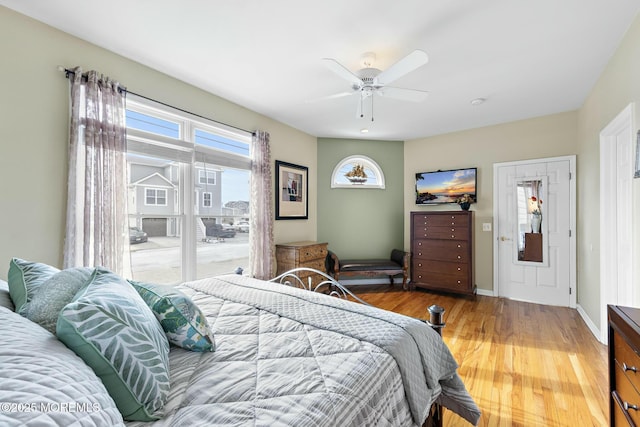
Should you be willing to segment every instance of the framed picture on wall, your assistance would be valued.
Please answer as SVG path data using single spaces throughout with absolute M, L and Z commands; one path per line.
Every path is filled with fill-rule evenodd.
M 308 219 L 308 168 L 290 163 L 276 160 L 275 165 L 276 169 L 275 173 L 276 181 L 276 198 L 275 202 L 276 216 L 276 220 L 303 219 Z

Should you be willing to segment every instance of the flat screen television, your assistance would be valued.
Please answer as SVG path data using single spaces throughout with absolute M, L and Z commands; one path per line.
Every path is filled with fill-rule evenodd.
M 415 175 L 416 205 L 430 205 L 452 203 L 456 203 L 457 199 L 465 194 L 469 195 L 474 203 L 477 201 L 477 168 L 465 168 L 467 169 L 441 170 L 428 172 L 416 173 Z

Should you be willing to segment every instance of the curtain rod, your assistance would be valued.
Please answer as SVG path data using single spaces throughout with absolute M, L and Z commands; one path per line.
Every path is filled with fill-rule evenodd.
M 119 87 L 119 91 L 124 92 L 126 96 L 126 94 L 131 94 L 136 96 L 185 113 L 207 120 L 247 133 L 255 137 L 255 132 L 251 131 L 232 125 L 206 117 L 202 115 L 194 113 L 178 107 L 173 106 L 161 101 L 159 101 L 141 94 L 131 91 L 124 87 Z M 69 75 L 75 75 L 75 72 L 62 66 L 58 66 L 58 70 L 65 73 L 65 78 L 69 79 Z M 86 78 L 86 74 L 83 74 L 83 78 Z

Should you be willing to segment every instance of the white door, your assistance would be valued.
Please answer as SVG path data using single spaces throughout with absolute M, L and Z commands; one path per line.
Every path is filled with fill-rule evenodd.
M 496 261 L 494 287 L 497 291 L 498 296 L 541 304 L 575 307 L 575 238 L 572 234 L 575 222 L 575 184 L 572 180 L 575 156 L 558 158 L 496 164 L 494 168 L 494 211 L 498 215 L 495 222 L 496 238 L 494 253 Z M 533 228 L 533 210 L 541 211 L 542 224 L 538 234 Z M 523 197 L 523 188 L 532 183 L 537 183 L 535 193 L 538 197 Z M 539 250 L 536 256 L 526 255 L 533 242 Z M 537 202 L 535 209 L 530 208 L 531 199 Z M 528 211 L 523 201 L 529 202 Z
M 600 285 L 601 289 L 600 340 L 606 344 L 608 339 L 607 316 L 607 304 L 631 306 L 636 307 L 640 306 L 639 296 L 633 285 L 633 261 L 635 257 L 632 237 L 633 233 L 632 179 L 634 172 L 632 163 L 634 130 L 635 104 L 631 103 L 600 132 Z

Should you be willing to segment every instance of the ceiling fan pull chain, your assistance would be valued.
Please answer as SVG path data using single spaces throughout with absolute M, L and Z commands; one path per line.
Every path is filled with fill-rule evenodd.
M 360 101 L 360 118 L 363 118 L 364 116 L 364 114 L 363 97 L 361 92 Z
M 371 100 L 371 120 L 373 123 L 374 119 L 374 110 L 373 106 L 374 102 L 374 97 L 372 93 Z

